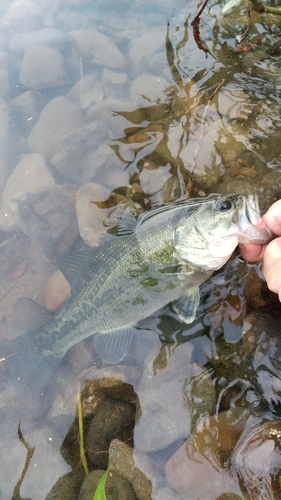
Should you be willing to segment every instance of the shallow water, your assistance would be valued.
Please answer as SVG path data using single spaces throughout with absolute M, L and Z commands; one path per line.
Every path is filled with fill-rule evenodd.
M 223 2 L 209 1 L 200 22 L 202 51 L 194 40 L 191 22 L 197 7 L 197 1 L 146 1 L 28 0 L 2 1 L 0 8 L 0 93 L 0 187 L 3 201 L 0 212 L 1 276 L 1 340 L 14 337 L 30 329 L 37 320 L 26 300 L 14 307 L 20 297 L 28 298 L 53 311 L 69 298 L 70 288 L 58 270 L 58 258 L 74 245 L 99 245 L 115 207 L 141 213 L 157 203 L 170 202 L 182 197 L 199 197 L 215 192 L 257 193 L 263 212 L 281 195 L 280 150 L 280 17 L 251 11 L 243 4 L 222 15 Z M 134 448 L 111 445 L 109 465 L 129 481 L 137 498 L 196 500 L 278 498 L 280 394 L 280 347 L 278 339 L 281 309 L 278 300 L 267 290 L 257 266 L 246 264 L 237 254 L 202 287 L 202 302 L 193 325 L 184 324 L 169 307 L 142 322 L 128 354 L 120 366 L 104 366 L 93 349 L 91 338 L 72 347 L 41 397 L 31 404 L 18 399 L 9 385 L 4 366 L 0 364 L 0 451 L 1 455 L 0 498 L 77 499 L 83 480 L 78 450 L 77 425 L 70 427 L 75 417 L 77 394 L 87 378 L 95 381 L 84 393 L 85 443 L 90 469 L 107 469 L 109 440 L 117 438 Z M 19 421 L 23 437 L 35 451 L 24 472 L 27 451 L 18 434 Z M 237 46 L 235 39 L 245 33 L 245 39 Z

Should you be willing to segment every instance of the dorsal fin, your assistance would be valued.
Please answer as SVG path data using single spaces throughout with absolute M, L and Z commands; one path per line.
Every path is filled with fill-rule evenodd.
M 88 267 L 90 262 L 94 256 L 97 252 L 97 248 L 92 248 L 88 247 L 81 250 L 71 250 L 65 254 L 61 254 L 58 259 L 58 264 L 59 268 L 69 283 L 73 292 L 76 287 L 80 282 L 80 280 Z

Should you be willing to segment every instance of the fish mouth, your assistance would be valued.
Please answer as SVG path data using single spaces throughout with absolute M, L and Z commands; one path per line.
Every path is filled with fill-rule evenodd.
M 271 231 L 266 227 L 264 222 L 260 214 L 259 202 L 256 194 L 251 194 L 243 197 L 243 203 L 238 216 L 238 239 L 239 243 L 256 243 L 261 244 L 266 243 L 271 240 L 273 236 Z
M 245 212 L 251 225 L 255 225 L 254 226 L 259 224 L 262 221 L 260 213 L 259 203 L 257 195 L 253 194 L 251 194 L 246 196 L 245 201 Z

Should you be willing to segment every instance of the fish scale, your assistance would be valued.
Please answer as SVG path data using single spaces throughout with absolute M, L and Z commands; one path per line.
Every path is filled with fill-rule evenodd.
M 95 347 L 102 358 L 114 361 L 114 350 L 122 360 L 128 346 L 122 339 L 130 331 L 131 327 L 169 303 L 184 322 L 189 323 L 194 319 L 199 302 L 199 286 L 230 257 L 240 238 L 244 241 L 266 242 L 271 238 L 270 232 L 259 223 L 260 219 L 257 198 L 253 196 L 229 195 L 211 195 L 204 199 L 184 201 L 155 209 L 141 216 L 133 228 L 121 236 L 117 234 L 97 248 L 78 253 L 70 253 L 62 269 L 71 286 L 72 297 L 47 323 L 12 340 L 0 343 L 0 362 L 4 364 L 16 390 L 28 398 L 38 394 L 46 384 L 68 349 L 79 341 L 94 334 Z M 109 349 L 112 337 L 113 355 L 106 356 L 105 349 Z

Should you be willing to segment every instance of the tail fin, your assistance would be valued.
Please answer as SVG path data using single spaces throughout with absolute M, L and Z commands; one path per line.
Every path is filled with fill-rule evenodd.
M 10 341 L 5 341 L 0 344 L 0 363 L 4 365 L 8 374 L 9 379 L 12 383 L 16 391 L 22 398 L 27 399 L 38 396 L 49 380 L 52 374 L 62 359 L 50 351 L 41 351 L 33 340 L 33 332 L 28 332 Z

